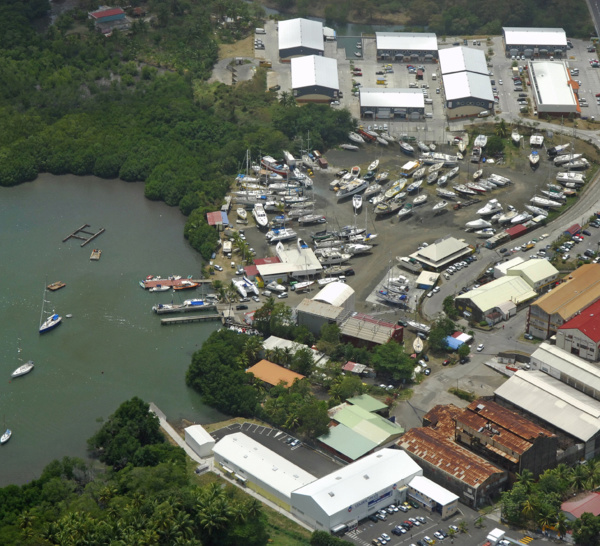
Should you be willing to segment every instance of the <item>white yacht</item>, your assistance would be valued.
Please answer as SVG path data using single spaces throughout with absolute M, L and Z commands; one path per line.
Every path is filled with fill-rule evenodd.
M 477 210 L 477 214 L 481 216 L 485 216 L 495 214 L 503 210 L 501 203 L 496 199 L 491 199 L 485 206 Z
M 468 229 L 476 229 L 489 228 L 493 225 L 491 223 L 485 220 L 481 219 L 476 219 L 478 220 L 471 221 L 466 223 L 465 226 Z
M 262 203 L 255 203 L 252 213 L 255 219 L 258 226 L 261 227 L 266 227 L 268 224 L 268 218 L 264 209 Z

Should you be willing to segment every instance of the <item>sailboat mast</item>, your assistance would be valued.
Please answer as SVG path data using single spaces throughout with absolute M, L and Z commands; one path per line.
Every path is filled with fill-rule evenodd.
M 40 328 L 41 328 L 43 321 L 44 313 L 46 290 L 46 285 L 44 285 L 43 295 L 42 302 L 42 306 L 40 318 L 40 322 L 39 324 Z

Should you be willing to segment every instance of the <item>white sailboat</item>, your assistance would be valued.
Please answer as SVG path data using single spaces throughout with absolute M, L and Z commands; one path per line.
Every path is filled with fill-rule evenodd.
M 18 360 L 22 363 L 19 367 L 12 372 L 11 377 L 14 378 L 22 376 L 27 374 L 33 370 L 35 364 L 31 360 L 25 363 L 24 363 L 22 359 L 18 356 Z M 20 355 L 21 351 L 21 347 L 18 347 L 18 355 Z
M 236 209 L 236 213 L 239 219 L 243 220 L 241 221 L 246 221 L 247 219 L 247 213 L 246 209 L 242 207 L 239 207 Z
M 513 128 L 511 135 L 511 138 L 514 144 L 518 146 L 519 145 L 521 140 L 521 136 L 519 133 L 517 127 Z
M 445 209 L 448 204 L 448 202 L 444 200 L 441 201 L 434 205 L 433 209 L 432 209 L 434 213 L 437 213 Z
M 40 319 L 39 333 L 42 334 L 48 332 L 53 329 L 60 325 L 62 321 L 62 317 L 55 313 L 54 312 L 44 320 L 44 314 L 45 303 L 49 303 L 45 300 L 47 292 L 45 284 L 44 289 L 42 307 Z
M 428 197 L 429 196 L 425 193 L 423 193 L 415 198 L 413 201 L 413 206 L 418 206 L 423 204 L 427 201 Z
M 352 203 L 353 201 L 353 207 L 356 213 L 362 207 L 363 197 L 360 195 L 354 195 L 353 198 Z
M 376 171 L 379 165 L 379 159 L 375 159 L 368 167 L 368 170 L 371 171 Z

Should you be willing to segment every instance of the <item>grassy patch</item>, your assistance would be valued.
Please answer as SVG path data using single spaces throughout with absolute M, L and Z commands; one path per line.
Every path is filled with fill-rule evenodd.
M 453 387 L 453 388 L 448 389 L 448 393 L 449 392 L 454 395 L 463 400 L 470 402 L 472 402 L 477 399 L 477 397 L 474 393 Z
M 210 433 L 233 424 L 242 424 L 246 422 L 256 424 L 262 426 L 266 426 L 271 427 L 271 426 L 256 419 L 240 417 L 241 418 L 235 418 L 220 422 L 202 425 L 205 430 Z

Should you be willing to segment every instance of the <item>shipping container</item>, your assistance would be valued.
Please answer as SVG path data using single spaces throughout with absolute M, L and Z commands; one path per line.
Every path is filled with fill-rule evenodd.
M 316 161 L 321 169 L 327 169 L 328 167 L 328 163 L 325 158 L 321 157 Z

